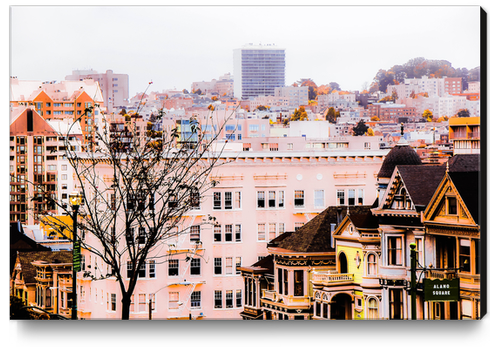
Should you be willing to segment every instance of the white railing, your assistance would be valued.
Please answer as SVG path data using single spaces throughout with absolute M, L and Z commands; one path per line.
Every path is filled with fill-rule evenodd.
M 328 272 L 313 272 L 312 275 L 312 282 L 315 283 L 323 284 L 325 285 L 338 283 L 343 282 L 353 282 L 354 280 L 354 274 L 350 274 L 344 273 L 341 274 Z

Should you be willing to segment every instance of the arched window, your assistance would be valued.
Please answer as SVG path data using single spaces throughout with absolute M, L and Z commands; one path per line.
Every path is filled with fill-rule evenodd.
M 339 254 L 339 272 L 342 273 L 348 273 L 348 265 L 346 255 L 342 252 L 340 253 Z
M 377 266 L 376 255 L 372 253 L 369 253 L 367 257 L 367 273 L 369 276 L 373 276 L 377 274 Z
M 368 319 L 373 320 L 378 319 L 378 301 L 376 298 L 372 297 L 370 298 L 369 298 L 367 302 L 368 304 Z

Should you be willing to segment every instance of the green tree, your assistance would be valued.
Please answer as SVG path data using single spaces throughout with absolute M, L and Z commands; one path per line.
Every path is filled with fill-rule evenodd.
M 470 117 L 470 113 L 468 109 L 462 109 L 457 112 L 457 117 Z
M 354 136 L 361 136 L 363 135 L 368 131 L 369 127 L 365 124 L 363 120 L 360 120 L 357 124 L 352 130 L 353 130 Z

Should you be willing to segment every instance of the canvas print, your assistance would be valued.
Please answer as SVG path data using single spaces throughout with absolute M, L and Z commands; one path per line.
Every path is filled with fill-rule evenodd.
M 487 14 L 478 6 L 361 6 L 357 7 L 327 6 L 12 6 L 10 29 L 9 183 L 10 229 L 10 320 L 480 320 L 486 312 L 484 281 L 485 240 L 480 233 L 485 195 L 481 166 L 481 90 L 486 90 L 480 74 L 481 40 L 480 31 Z M 45 40 L 31 40 L 36 32 L 53 38 L 48 52 Z M 428 22 L 411 21 L 423 13 Z M 318 23 L 314 30 L 297 23 Z M 75 18 L 90 19 L 90 25 L 82 25 Z

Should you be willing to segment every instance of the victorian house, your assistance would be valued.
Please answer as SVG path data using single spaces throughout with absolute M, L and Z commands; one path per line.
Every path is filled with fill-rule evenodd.
M 352 312 L 348 311 L 352 306 L 354 295 L 346 295 L 344 291 L 339 292 L 337 296 L 324 288 L 338 288 L 346 284 L 345 278 L 348 278 L 347 285 L 352 285 L 352 275 L 340 274 L 341 270 L 337 269 L 335 247 L 333 233 L 344 217 L 348 208 L 354 213 L 361 211 L 368 212 L 369 206 L 331 206 L 294 232 L 285 233 L 270 241 L 267 246 L 269 255 L 250 266 L 240 268 L 244 282 L 245 293 L 244 310 L 240 313 L 243 319 L 292 320 L 321 319 L 325 318 L 334 319 L 343 319 L 352 317 Z
M 379 319 L 379 308 L 381 300 L 381 287 L 377 276 L 379 260 L 381 255 L 380 242 L 380 235 L 378 229 L 378 219 L 371 214 L 370 207 L 365 208 L 356 212 L 347 211 L 347 214 L 334 233 L 336 256 L 336 272 L 329 271 L 325 274 L 320 272 L 315 273 L 312 280 L 315 306 L 313 319 Z
M 481 251 L 480 235 L 481 215 L 479 210 L 482 193 L 480 189 L 480 155 L 467 155 L 457 155 L 449 160 L 446 172 L 424 212 L 423 220 L 426 237 L 434 251 L 431 258 L 425 262 L 430 264 L 425 276 L 430 279 L 459 279 L 460 293 L 458 302 L 431 302 L 427 304 L 428 314 L 427 319 L 480 319 L 480 278 L 481 270 L 480 263 Z

